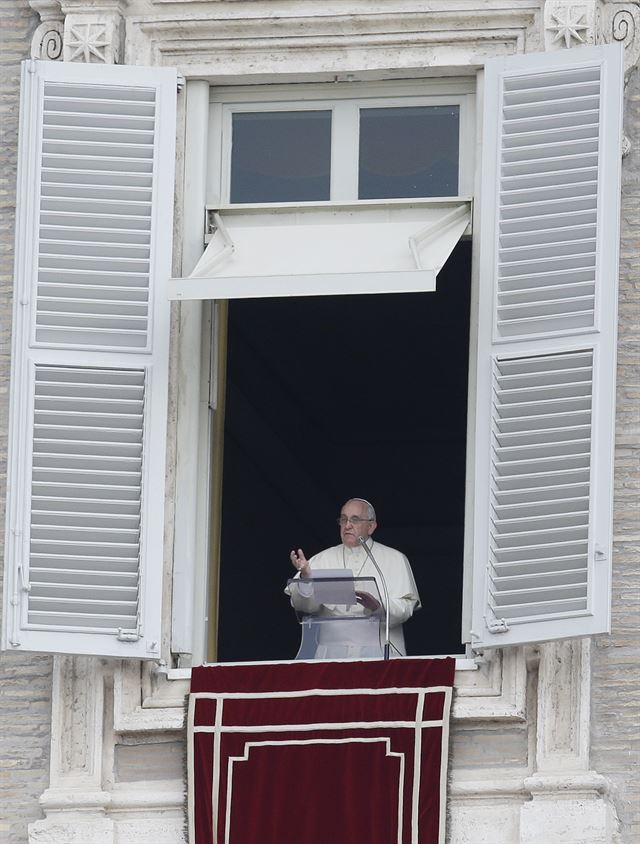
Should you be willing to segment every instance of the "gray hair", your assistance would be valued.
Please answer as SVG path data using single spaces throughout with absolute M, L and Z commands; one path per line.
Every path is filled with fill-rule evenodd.
M 377 521 L 376 517 L 376 513 L 374 508 L 372 504 L 367 500 L 363 498 L 350 498 L 349 501 L 358 501 L 364 503 L 367 507 L 367 518 L 373 521 Z

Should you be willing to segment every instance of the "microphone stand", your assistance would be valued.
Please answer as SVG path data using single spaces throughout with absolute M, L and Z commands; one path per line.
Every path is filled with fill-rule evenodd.
M 367 544 L 367 537 L 359 536 L 358 541 L 362 546 L 380 576 L 382 585 L 385 604 L 385 639 L 383 653 L 384 660 L 389 660 L 390 656 L 390 633 L 389 628 L 390 602 L 388 590 L 385 578 L 379 566 Z

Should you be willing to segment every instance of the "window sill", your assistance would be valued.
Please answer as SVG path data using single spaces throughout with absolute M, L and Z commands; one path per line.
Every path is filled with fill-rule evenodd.
M 168 668 L 161 666 L 157 668 L 157 673 L 162 674 L 170 681 L 179 680 L 190 680 L 191 674 L 191 668 Z M 473 658 L 456 657 L 456 674 L 460 671 L 477 671 L 481 664 Z M 294 662 L 294 660 L 283 660 L 275 662 L 264 661 L 260 662 L 224 663 L 230 665 L 236 664 L 249 665 L 259 665 L 280 664 L 290 662 Z M 430 659 L 439 657 L 411 657 L 414 658 L 419 658 Z M 331 660 L 334 661 L 350 661 L 348 660 Z
M 521 722 L 525 719 L 526 664 L 523 648 L 509 648 L 503 652 L 499 650 L 492 651 L 482 661 L 466 658 L 457 658 L 452 715 L 454 721 L 482 721 Z M 185 699 L 189 692 L 190 669 L 170 669 L 153 667 L 147 663 L 141 665 L 122 661 L 116 673 L 114 687 L 114 730 L 119 733 L 154 731 L 176 731 L 184 729 Z M 242 664 L 268 665 L 268 662 Z

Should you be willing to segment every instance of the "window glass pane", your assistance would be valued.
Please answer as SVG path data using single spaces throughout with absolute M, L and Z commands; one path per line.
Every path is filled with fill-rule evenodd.
M 233 113 L 230 202 L 235 203 L 260 202 L 314 201 L 330 199 L 331 115 L 331 111 L 292 111 L 279 112 Z
M 426 106 L 360 109 L 359 172 L 359 199 L 385 198 L 449 196 L 458 194 L 459 124 L 459 106 Z

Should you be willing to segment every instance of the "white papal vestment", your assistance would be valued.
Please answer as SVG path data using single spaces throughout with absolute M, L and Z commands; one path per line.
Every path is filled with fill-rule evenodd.
M 399 551 L 369 538 L 367 544 L 385 577 L 390 601 L 390 644 L 403 656 L 406 652 L 402 625 L 420 605 L 420 599 L 410 565 L 406 556 Z M 358 641 L 358 630 L 361 625 L 336 622 L 322 625 L 315 658 L 358 658 L 375 655 L 362 641 Z M 341 544 L 327 549 L 313 556 L 309 561 L 311 570 L 334 569 L 350 569 L 355 577 L 375 578 L 380 596 L 384 595 L 379 575 L 364 549 L 360 546 L 353 548 Z M 292 603 L 299 612 L 314 612 L 312 584 L 301 584 L 301 589 L 294 594 L 289 588 L 285 591 L 292 597 Z M 332 614 L 338 619 L 341 613 L 339 608 L 323 607 L 323 615 Z

